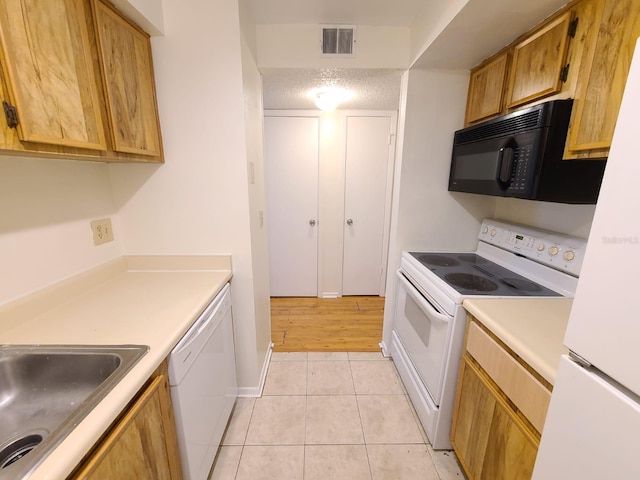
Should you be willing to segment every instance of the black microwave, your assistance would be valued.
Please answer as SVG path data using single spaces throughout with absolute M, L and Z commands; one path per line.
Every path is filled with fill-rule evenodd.
M 449 181 L 449 191 L 463 192 L 553 202 L 577 204 L 595 204 L 597 199 L 606 163 L 606 159 L 562 160 L 573 100 L 568 99 L 551 101 L 516 111 L 455 132 Z

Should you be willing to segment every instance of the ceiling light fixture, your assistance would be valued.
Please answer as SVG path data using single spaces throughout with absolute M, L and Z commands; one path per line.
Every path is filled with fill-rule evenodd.
M 316 99 L 315 103 L 317 107 L 321 110 L 326 111 L 331 111 L 335 110 L 339 103 L 339 100 L 336 95 L 330 92 L 321 92 L 316 95 Z
M 318 108 L 324 111 L 331 111 L 336 109 L 338 105 L 352 97 L 351 93 L 341 88 L 335 87 L 331 87 L 314 91 L 315 99 L 315 103 Z

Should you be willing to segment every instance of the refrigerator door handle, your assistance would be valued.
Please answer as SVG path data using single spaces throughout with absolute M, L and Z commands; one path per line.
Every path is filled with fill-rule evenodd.
M 583 357 L 576 353 L 572 351 L 569 351 L 569 357 L 575 362 L 582 367 L 586 369 L 592 368 L 592 364 Z

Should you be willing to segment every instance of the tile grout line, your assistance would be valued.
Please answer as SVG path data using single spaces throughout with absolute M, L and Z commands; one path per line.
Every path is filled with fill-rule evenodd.
M 234 477 L 234 480 L 237 480 L 239 471 L 243 456 L 245 455 L 245 450 L 248 433 L 251 426 L 251 422 L 252 422 L 255 409 L 256 399 L 262 397 L 262 394 L 261 397 L 257 397 L 253 400 L 251 409 L 251 413 L 249 417 L 249 420 L 246 431 L 244 434 L 241 453 L 239 458 Z
M 309 388 L 309 371 L 310 367 L 309 356 L 308 351 L 306 356 L 307 360 L 305 382 L 305 401 L 304 424 L 303 452 L 302 475 L 302 480 L 305 480 L 306 470 L 307 441 L 307 427 L 308 405 L 309 396 L 308 392 Z
M 349 359 L 348 364 L 351 380 L 352 385 L 354 389 L 354 393 L 360 424 L 360 428 L 362 433 L 363 443 L 367 460 L 367 464 L 369 472 L 369 479 L 373 480 L 373 474 L 369 452 L 367 440 L 365 434 L 364 428 L 364 424 L 362 420 L 362 417 L 358 400 L 358 393 L 355 386 L 355 381 L 353 377 L 353 371 L 351 365 L 352 360 L 348 357 Z

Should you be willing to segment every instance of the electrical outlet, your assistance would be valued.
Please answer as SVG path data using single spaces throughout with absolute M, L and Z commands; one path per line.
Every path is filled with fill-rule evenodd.
M 103 219 L 95 220 L 91 221 L 91 228 L 93 233 L 93 237 L 94 245 L 99 245 L 108 242 L 113 241 L 114 239 L 112 226 L 110 218 L 105 218 Z

